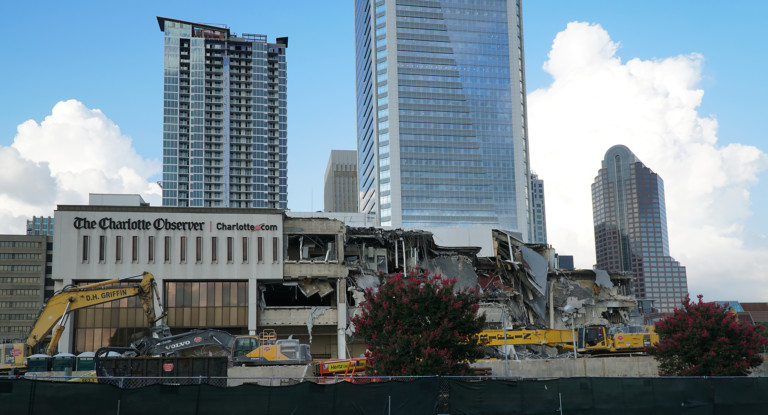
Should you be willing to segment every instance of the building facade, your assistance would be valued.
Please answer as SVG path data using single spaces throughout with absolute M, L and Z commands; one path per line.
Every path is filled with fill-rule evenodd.
M 288 38 L 278 38 L 275 43 L 268 43 L 265 35 L 235 34 L 229 28 L 158 17 L 158 22 L 165 39 L 164 69 L 163 174 L 163 206 L 270 208 L 285 209 L 287 205 L 287 82 L 285 56 Z
M 35 321 L 45 298 L 53 294 L 52 265 L 52 252 L 53 248 L 52 237 L 41 235 L 37 236 L 21 235 L 0 235 L 0 342 L 7 341 L 17 341 L 25 338 Z
M 39 217 L 33 216 L 32 220 L 27 220 L 27 229 L 26 234 L 40 236 L 38 235 L 48 236 L 52 236 L 54 231 L 54 221 L 52 217 Z
M 432 0 L 413 2 L 390 0 L 355 0 L 355 11 L 359 209 L 363 212 L 375 212 L 382 226 L 425 228 L 438 226 L 495 227 L 519 232 L 527 242 L 531 233 L 530 176 L 527 134 L 521 0 Z
M 536 243 L 547 244 L 546 213 L 544 191 L 544 184 L 543 180 L 538 178 L 538 175 L 531 173 L 531 191 L 532 213 L 532 232 L 531 243 Z
M 656 312 L 671 312 L 688 292 L 687 285 L 686 269 L 670 256 L 663 179 L 646 166 L 625 146 L 618 145 L 608 149 L 592 188 L 592 196 L 597 268 L 618 272 L 630 272 L 634 275 L 635 285 L 634 291 L 638 300 L 652 299 Z
M 275 329 L 279 338 L 294 337 L 311 344 L 312 354 L 318 358 L 346 357 L 344 331 L 347 326 L 346 291 L 345 287 L 346 267 L 342 264 L 344 225 L 336 220 L 313 218 L 287 218 L 282 210 L 262 209 L 202 208 L 91 205 L 66 206 L 60 205 L 54 214 L 59 227 L 54 237 L 55 255 L 53 266 L 56 288 L 142 274 L 146 270 L 155 276 L 162 305 L 167 312 L 165 322 L 175 334 L 198 328 L 217 328 L 236 334 L 256 334 L 265 329 Z M 58 346 L 60 351 L 79 353 L 108 345 L 124 347 L 148 333 L 140 301 L 134 297 L 75 311 Z
M 324 212 L 358 212 L 357 171 L 357 152 L 353 150 L 331 150 L 324 178 Z

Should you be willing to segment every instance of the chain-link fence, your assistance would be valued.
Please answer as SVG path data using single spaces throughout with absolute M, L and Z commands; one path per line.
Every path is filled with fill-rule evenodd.
M 305 378 L 141 377 L 80 378 L 76 377 L 41 377 L 37 378 L 0 379 L 0 414 L 144 414 L 149 413 L 228 414 L 436 414 L 590 414 L 605 410 L 619 412 L 623 415 L 640 414 L 763 414 L 768 406 L 768 378 L 586 378 L 528 379 L 469 377 L 357 377 L 353 379 Z M 98 383 L 78 383 L 84 379 Z

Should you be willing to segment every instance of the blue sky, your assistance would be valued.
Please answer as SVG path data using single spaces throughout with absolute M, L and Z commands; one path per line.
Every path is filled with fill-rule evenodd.
M 30 119 L 40 124 L 58 102 L 75 99 L 89 109 L 98 109 L 130 139 L 138 157 L 148 162 L 161 159 L 163 37 L 158 27 L 156 15 L 199 22 L 227 24 L 235 33 L 265 33 L 270 41 L 288 35 L 289 208 L 296 211 L 322 210 L 322 179 L 330 149 L 355 149 L 355 111 L 353 2 L 287 1 L 274 8 L 275 2 L 260 1 L 215 3 L 194 1 L 52 2 L 4 2 L 0 9 L 5 18 L 0 30 L 0 50 L 5 64 L 0 66 L 0 150 L 13 144 L 19 125 Z M 700 78 L 694 88 L 705 91 L 697 110 L 699 117 L 717 119 L 717 148 L 736 143 L 768 152 L 768 139 L 761 121 L 768 112 L 768 80 L 764 73 L 768 63 L 768 25 L 764 24 L 768 2 L 664 1 L 527 1 L 523 4 L 527 91 L 548 90 L 554 94 L 553 75 L 542 69 L 551 51 L 555 37 L 575 21 L 599 25 L 619 46 L 615 54 L 623 63 L 635 59 L 650 62 L 700 53 Z M 763 213 L 768 209 L 768 172 L 757 168 L 757 178 L 735 190 L 749 192 L 749 198 L 734 209 L 751 209 L 733 221 L 740 227 L 736 241 L 766 248 L 753 254 L 768 253 L 768 221 Z M 551 242 L 577 254 L 577 264 L 589 268 L 593 259 L 577 253 L 589 252 L 577 241 L 551 234 Z M 532 153 L 533 169 L 544 175 L 545 187 L 553 190 L 563 177 L 534 163 L 540 157 Z M 585 142 L 582 147 L 592 155 L 589 170 L 594 177 L 606 148 Z M 672 256 L 698 262 L 698 256 L 684 252 L 684 243 L 671 234 Z M 669 193 L 676 176 L 658 162 Z M 545 152 L 538 143 L 532 120 L 531 152 Z M 566 219 L 591 226 L 591 214 Z M 650 153 L 637 155 L 648 164 L 657 157 Z M 59 149 L 75 158 L 79 148 Z M 0 233 L 19 227 L 19 223 L 0 227 Z M 589 182 L 577 185 L 588 196 Z M 19 218 L 20 213 L 4 215 L 0 218 Z M 768 292 L 755 295 L 768 301 Z M 711 289 L 702 283 L 702 293 Z

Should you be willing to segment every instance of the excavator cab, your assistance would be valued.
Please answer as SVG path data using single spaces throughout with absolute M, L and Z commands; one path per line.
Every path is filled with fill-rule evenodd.
M 607 348 L 606 339 L 605 327 L 601 326 L 590 326 L 578 329 L 577 338 L 577 346 L 579 350 L 602 349 Z
M 232 348 L 232 362 L 239 360 L 236 358 L 245 356 L 252 351 L 258 349 L 260 345 L 259 337 L 255 336 L 241 336 L 236 338 Z

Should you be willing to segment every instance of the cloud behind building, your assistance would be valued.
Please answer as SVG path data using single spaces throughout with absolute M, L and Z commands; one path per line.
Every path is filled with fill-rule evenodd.
M 528 97 L 531 165 L 547 183 L 547 218 L 550 243 L 562 252 L 575 254 L 578 267 L 591 267 L 595 258 L 590 186 L 596 175 L 606 150 L 617 143 L 627 145 L 649 167 L 664 178 L 671 254 L 688 268 L 689 290 L 693 295 L 703 293 L 707 299 L 728 298 L 768 300 L 768 285 L 757 283 L 768 276 L 768 252 L 744 244 L 744 226 L 750 215 L 750 190 L 758 181 L 758 175 L 768 167 L 768 156 L 757 147 L 732 143 L 724 146 L 718 143 L 718 123 L 714 116 L 703 116 L 697 112 L 705 92 L 699 86 L 705 57 L 695 53 L 651 60 L 631 59 L 625 62 L 617 55 L 620 47 L 600 25 L 573 21 L 556 36 L 544 68 L 554 79 L 549 86 L 533 91 Z

